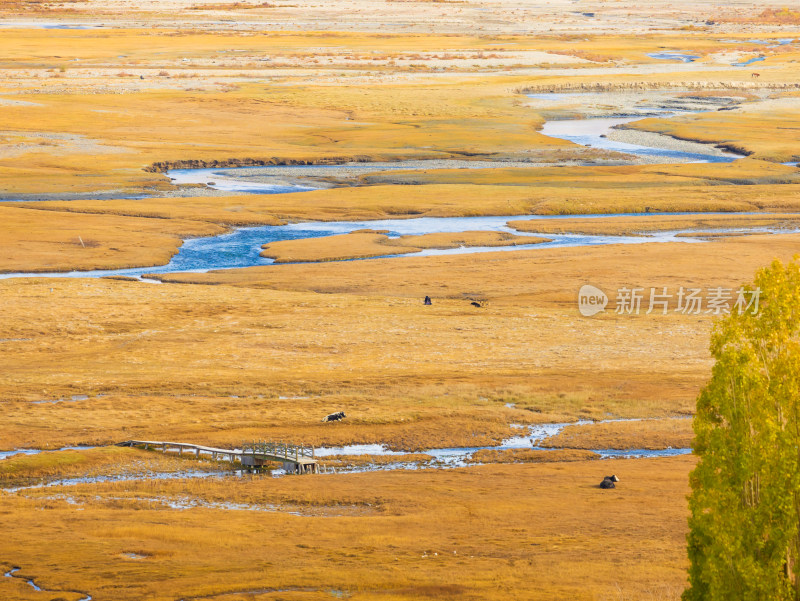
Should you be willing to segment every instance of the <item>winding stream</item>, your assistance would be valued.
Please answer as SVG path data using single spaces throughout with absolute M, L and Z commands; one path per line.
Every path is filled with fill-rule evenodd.
M 640 419 L 609 419 L 596 421 L 582 420 L 573 422 L 536 424 L 528 426 L 511 425 L 524 433 L 503 440 L 500 444 L 476 447 L 431 448 L 412 452 L 416 454 L 429 455 L 431 459 L 420 461 L 401 461 L 386 463 L 369 463 L 362 465 L 337 467 L 332 470 L 338 473 L 405 470 L 450 469 L 482 464 L 474 459 L 478 451 L 497 451 L 525 449 L 548 452 L 565 450 L 569 448 L 542 446 L 546 440 L 557 435 L 566 427 L 629 421 L 645 421 Z M 37 489 L 95 483 L 156 480 L 210 478 L 243 475 L 242 471 L 221 470 L 217 471 L 186 470 L 177 472 L 152 472 L 144 474 L 125 474 L 102 476 L 64 478 L 2 489 L 9 493 Z M 372 456 L 397 457 L 408 455 L 412 451 L 394 451 L 382 444 L 355 444 L 338 447 L 319 447 L 314 452 L 319 459 L 338 459 L 368 455 Z M 600 459 L 672 457 L 691 453 L 691 448 L 635 449 L 596 448 L 588 450 L 598 455 Z M 0 460 L 20 453 L 33 454 L 44 451 L 30 450 L 0 452 Z M 286 474 L 281 468 L 271 472 L 276 478 Z M 90 447 L 65 447 L 59 450 L 94 448 Z M 669 419 L 689 419 L 683 417 Z
M 614 244 L 635 244 L 660 242 L 701 243 L 705 241 L 685 235 L 685 231 L 661 232 L 645 236 L 626 236 L 555 234 L 517 231 L 507 226 L 509 220 L 598 218 L 610 215 L 570 215 L 566 216 L 511 215 L 474 217 L 389 219 L 369 221 L 307 222 L 276 226 L 245 227 L 217 236 L 186 240 L 167 265 L 121 269 L 43 273 L 21 272 L 0 274 L 0 279 L 23 277 L 89 277 L 126 276 L 142 279 L 148 274 L 198 272 L 268 265 L 275 261 L 260 256 L 261 245 L 272 242 L 330 236 L 365 229 L 389 230 L 389 237 L 448 232 L 479 231 L 499 231 L 525 236 L 550 238 L 550 242 L 526 245 L 432 249 L 398 255 L 385 255 L 377 258 L 392 258 L 490 252 L 509 252 L 521 250 Z M 175 170 L 168 173 L 175 183 L 201 183 L 218 190 L 245 193 L 271 193 L 302 192 L 332 185 L 320 180 L 332 176 L 351 178 L 362 174 L 397 169 L 423 169 L 434 164 L 436 168 L 492 168 L 514 166 L 516 163 L 459 161 L 413 161 L 401 163 L 354 163 L 326 166 L 289 166 Z M 681 99 L 662 99 L 661 103 L 648 102 L 631 110 L 632 115 L 606 118 L 552 120 L 545 123 L 541 133 L 581 144 L 643 157 L 662 158 L 676 162 L 728 162 L 740 157 L 732 153 L 711 152 L 707 154 L 652 147 L 613 140 L 608 137 L 615 127 L 648 116 L 669 116 L 699 111 L 682 109 Z M 581 102 L 592 94 L 529 94 L 529 98 L 547 101 L 562 101 L 566 98 Z M 770 231 L 764 227 L 752 231 Z
M 508 161 L 470 161 L 451 159 L 435 160 L 412 160 L 397 162 L 373 162 L 369 163 L 351 162 L 335 165 L 292 165 L 228 168 L 173 169 L 166 173 L 175 185 L 204 185 L 209 188 L 223 192 L 265 194 L 309 191 L 332 186 L 330 178 L 351 179 L 367 174 L 397 170 L 464 169 L 485 169 L 519 167 L 531 167 L 532 163 Z M 667 98 L 661 102 L 643 102 L 626 110 L 628 114 L 580 119 L 574 118 L 547 120 L 539 133 L 579 144 L 627 154 L 642 158 L 657 158 L 672 162 L 730 162 L 743 156 L 732 152 L 717 153 L 711 144 L 693 144 L 698 152 L 675 150 L 638 144 L 616 142 L 608 137 L 618 126 L 644 118 L 657 116 L 666 118 L 684 114 L 695 114 L 714 110 L 718 104 L 697 108 L 698 99 Z M 546 105 L 554 103 L 602 103 L 605 95 L 588 92 L 573 93 L 528 93 L 526 97 Z M 662 136 L 664 141 L 676 141 L 668 136 Z
M 462 467 L 480 464 L 473 459 L 476 453 L 483 450 L 496 451 L 528 449 L 538 451 L 559 451 L 567 448 L 543 446 L 544 441 L 559 434 L 565 427 L 628 421 L 644 421 L 639 419 L 611 419 L 597 421 L 581 420 L 574 422 L 535 424 L 526 428 L 522 426 L 511 426 L 525 430 L 524 434 L 510 437 L 504 440 L 498 445 L 478 447 L 432 448 L 414 452 L 431 456 L 431 460 L 419 462 L 403 462 L 384 464 L 371 464 L 353 467 L 337 468 L 336 472 L 354 472 L 405 469 L 442 469 Z M 317 458 L 366 455 L 387 456 L 400 456 L 408 454 L 408 451 L 393 451 L 381 444 L 358 444 L 339 447 L 323 447 L 315 450 Z M 691 453 L 691 448 L 643 449 L 625 449 L 599 448 L 590 450 L 602 459 L 621 458 L 649 458 L 677 456 Z M 688 419 L 683 417 L 674 419 Z
M 509 227 L 506 222 L 537 219 L 589 219 L 613 216 L 645 216 L 653 214 L 609 214 L 543 216 L 537 215 L 437 218 L 430 217 L 420 218 L 340 222 L 307 222 L 276 226 L 266 226 L 239 228 L 232 232 L 212 237 L 187 239 L 168 264 L 161 266 L 106 270 L 37 273 L 0 273 L 0 279 L 23 277 L 86 277 L 127 276 L 140 278 L 146 274 L 194 272 L 268 265 L 275 261 L 260 256 L 261 246 L 270 242 L 321 237 L 343 234 L 362 229 L 389 230 L 389 238 L 405 235 L 419 235 L 433 233 L 453 233 L 476 230 L 509 232 L 521 236 L 549 238 L 552 242 L 500 247 L 462 247 L 447 249 L 427 249 L 419 252 L 399 255 L 384 255 L 376 258 L 412 257 L 487 252 L 507 252 L 531 249 L 619 244 L 637 244 L 657 242 L 704 243 L 700 238 L 678 237 L 679 231 L 661 232 L 645 236 L 625 236 L 539 233 L 518 231 Z M 702 213 L 706 217 L 714 213 Z
M 67 592 L 85 595 L 78 601 L 92 601 L 92 596 L 85 593 L 74 591 L 48 590 L 44 589 L 37 585 L 32 578 L 17 575 L 17 572 L 21 571 L 22 567 L 13 567 L 2 575 L 7 578 L 15 578 L 24 580 L 34 590 L 38 592 L 53 593 L 62 593 Z
M 608 137 L 612 130 L 618 126 L 640 120 L 641 116 L 624 117 L 594 118 L 579 121 L 572 120 L 548 121 L 543 126 L 541 132 L 546 135 L 571 141 L 577 144 L 585 145 L 628 154 L 634 154 L 640 157 L 652 157 L 665 160 L 676 160 L 680 162 L 687 162 L 728 163 L 743 157 L 737 153 L 727 152 L 721 155 L 653 147 L 613 140 Z
M 51 452 L 71 450 L 85 450 L 95 448 L 97 448 L 92 446 L 79 445 L 77 446 L 68 446 L 57 449 L 50 450 L 32 449 L 17 449 L 10 451 L 0 451 L 0 460 L 2 460 L 15 455 L 34 455 L 46 452 Z

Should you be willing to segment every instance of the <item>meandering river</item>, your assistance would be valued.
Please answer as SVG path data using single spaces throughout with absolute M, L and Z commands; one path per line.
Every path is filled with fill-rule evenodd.
M 561 216 L 522 215 L 438 218 L 431 217 L 388 220 L 296 223 L 279 226 L 243 227 L 221 235 L 186 240 L 168 264 L 124 269 L 36 273 L 24 272 L 0 274 L 0 279 L 20 277 L 86 277 L 127 276 L 139 278 L 148 274 L 194 272 L 268 265 L 274 261 L 260 256 L 261 245 L 272 242 L 330 236 L 365 229 L 389 230 L 389 237 L 447 232 L 478 231 L 501 231 L 526 236 L 550 238 L 551 242 L 503 247 L 464 247 L 448 249 L 430 249 L 415 253 L 384 256 L 390 258 L 488 252 L 511 252 L 520 250 L 615 244 L 636 244 L 657 242 L 702 243 L 700 239 L 675 235 L 682 232 L 663 232 L 645 236 L 611 236 L 519 232 L 506 225 L 511 220 L 578 218 L 589 219 L 607 216 L 594 214 Z M 308 174 L 318 177 L 346 173 L 348 177 L 393 169 L 425 168 L 427 161 L 417 161 L 410 163 L 361 163 L 329 166 L 255 167 L 211 169 L 175 170 L 168 173 L 175 183 L 202 183 L 219 190 L 243 193 L 273 193 L 302 192 L 330 185 L 307 179 Z M 618 141 L 609 137 L 616 126 L 636 120 L 648 115 L 670 116 L 694 111 L 667 109 L 652 106 L 632 116 L 607 118 L 551 120 L 545 123 L 541 133 L 581 144 L 644 157 L 663 157 L 667 160 L 690 162 L 725 162 L 735 160 L 739 155 L 710 150 L 707 154 L 654 147 Z M 515 165 L 503 162 L 435 161 L 438 168 L 494 168 Z M 586 94 L 531 94 L 531 98 L 548 101 L 578 98 Z M 752 231 L 769 231 L 763 227 Z

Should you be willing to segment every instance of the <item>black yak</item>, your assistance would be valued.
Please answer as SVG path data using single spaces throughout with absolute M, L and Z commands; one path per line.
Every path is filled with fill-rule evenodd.
M 606 476 L 600 484 L 599 487 L 602 489 L 611 489 L 615 488 L 615 483 L 620 481 L 616 475 L 611 476 Z

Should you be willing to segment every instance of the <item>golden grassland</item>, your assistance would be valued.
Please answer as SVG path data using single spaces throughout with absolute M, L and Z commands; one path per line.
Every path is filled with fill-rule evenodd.
M 0 271 L 60 271 L 164 265 L 177 250 L 183 237 L 216 235 L 225 231 L 223 227 L 249 225 L 275 225 L 297 220 L 362 220 L 394 218 L 499 215 L 649 212 L 718 212 L 743 211 L 790 212 L 800 210 L 800 196 L 791 185 L 687 186 L 677 194 L 671 186 L 639 189 L 633 176 L 629 186 L 621 178 L 610 199 L 608 189 L 460 184 L 433 184 L 421 186 L 376 185 L 358 188 L 341 188 L 289 194 L 120 200 L 89 200 L 10 203 L 2 208 Z M 763 225 L 790 222 L 791 216 L 761 215 L 693 218 L 668 216 L 650 217 L 640 224 L 635 217 L 585 221 L 517 222 L 520 230 L 544 232 L 627 233 L 639 231 L 687 227 Z M 385 248 L 379 248 L 366 254 L 386 254 Z M 333 258 L 357 255 L 333 253 Z M 310 241 L 293 244 L 316 245 L 320 243 Z
M 696 230 L 703 228 L 722 229 L 769 227 L 780 229 L 797 229 L 800 224 L 800 216 L 789 214 L 763 214 L 685 216 L 678 215 L 627 216 L 585 219 L 538 219 L 519 221 L 509 221 L 509 226 L 524 232 L 559 233 L 576 233 L 594 235 L 635 235 L 651 232 L 691 229 Z M 701 232 L 704 237 L 711 237 L 713 233 Z
M 406 185 L 457 184 L 470 184 L 490 187 L 499 185 L 549 188 L 568 187 L 572 189 L 600 188 L 617 189 L 679 188 L 682 193 L 684 188 L 708 185 L 732 185 L 781 184 L 799 183 L 800 171 L 795 167 L 754 159 L 740 159 L 730 163 L 694 163 L 654 165 L 598 166 L 593 165 L 520 168 L 470 169 L 444 169 L 407 171 L 395 170 L 361 176 L 360 181 L 369 184 L 402 184 Z
M 391 76 L 399 67 L 374 61 L 365 49 L 379 53 L 473 48 L 482 52 L 496 41 L 472 36 L 421 36 L 350 34 L 239 34 L 157 29 L 69 31 L 4 30 L 0 48 L 4 58 L 0 94 L 10 94 L 0 117 L 0 130 L 13 142 L 0 156 L 0 187 L 7 195 L 40 194 L 136 193 L 169 189 L 165 179 L 141 169 L 155 163 L 165 165 L 188 161 L 200 164 L 251 159 L 262 162 L 481 156 L 535 158 L 560 150 L 576 158 L 597 156 L 597 152 L 538 134 L 543 118 L 513 91 L 531 85 L 560 85 L 565 78 L 543 72 L 536 75 L 411 73 L 398 79 Z M 645 53 L 678 42 L 709 52 L 741 46 L 697 36 L 593 37 L 575 44 L 575 39 L 554 37 L 533 40 L 520 36 L 507 40 L 514 49 L 583 53 L 588 46 L 619 61 L 652 63 Z M 684 85 L 688 81 L 752 84 L 744 71 L 717 71 L 711 68 L 690 75 L 669 71 L 641 75 L 642 86 Z M 756 156 L 784 160 L 791 145 L 777 120 L 755 129 L 778 133 L 761 137 Z M 791 54 L 777 54 L 764 84 L 794 84 Z M 319 48 L 335 47 L 337 55 L 358 53 L 353 66 L 344 67 L 335 60 L 310 62 L 308 58 Z M 751 148 L 749 125 L 711 141 Z M 630 74 L 607 73 L 600 78 L 607 83 L 631 84 Z M 576 75 L 575 84 L 598 82 L 598 75 Z M 272 63 L 283 55 L 292 55 L 283 68 Z M 364 73 L 379 76 L 364 86 Z M 252 124 L 269 124 L 268 135 Z M 723 121 L 733 117 L 716 113 L 711 118 Z M 242 52 L 230 53 L 231 44 Z M 790 111 L 780 119 L 793 119 Z
M 436 233 L 420 235 L 405 235 L 393 240 L 397 245 L 423 249 L 445 249 L 461 247 L 481 247 L 514 246 L 522 244 L 532 244 L 549 241 L 547 239 L 528 236 L 520 236 L 505 232 L 483 231 L 467 231 L 456 233 Z
M 703 142 L 712 142 L 738 152 L 742 152 L 753 157 L 779 162 L 800 161 L 800 152 L 797 148 L 797 132 L 800 125 L 797 111 L 792 109 L 796 98 L 789 96 L 788 98 L 747 105 L 734 111 L 704 113 L 696 115 L 675 117 L 668 119 L 647 119 L 625 125 L 625 127 L 666 134 L 680 139 Z
M 274 242 L 264 245 L 260 256 L 274 259 L 276 263 L 329 261 L 417 252 L 421 249 L 403 245 L 396 244 L 384 234 L 364 233 L 353 233 L 340 235 L 315 238 Z
M 168 263 L 187 237 L 216 235 L 224 232 L 226 228 L 205 222 L 178 219 L 166 220 L 69 213 L 0 206 L 0 272 L 39 272 L 122 268 Z
M 399 455 L 381 455 L 367 454 L 359 455 L 327 456 L 320 459 L 320 465 L 326 468 L 348 468 L 370 466 L 385 466 L 398 463 L 411 464 L 417 464 L 429 461 L 434 457 L 424 453 L 408 453 Z
M 263 80 L 255 83 L 227 71 L 219 52 L 243 41 L 240 37 L 139 30 L 67 33 L 11 31 L 0 40 L 0 48 L 9 51 L 9 68 L 18 60 L 23 69 L 45 60 L 61 67 L 64 54 L 79 57 L 89 70 L 116 64 L 131 68 L 151 60 L 160 61 L 158 68 L 181 63 L 181 57 L 210 55 L 219 66 L 209 75 L 224 82 L 207 89 L 182 79 L 169 86 L 148 82 L 143 89 L 125 87 L 109 90 L 107 78 L 70 80 L 69 71 L 44 89 L 37 79 L 14 90 L 23 103 L 4 106 L 0 131 L 19 132 L 21 122 L 27 135 L 58 132 L 102 145 L 106 152 L 66 148 L 55 139 L 51 146 L 35 147 L 25 153 L 0 160 L 4 170 L 0 185 L 9 192 L 72 192 L 164 187 L 164 180 L 141 170 L 151 163 L 188 160 L 209 161 L 255 157 L 261 160 L 304 160 L 359 157 L 462 156 L 464 152 L 515 153 L 532 146 L 564 146 L 535 133 L 536 114 L 515 105 L 501 83 L 490 82 L 488 103 L 486 84 L 449 82 L 419 95 L 422 83 L 390 84 L 372 89 L 361 85 L 323 86 L 297 82 L 292 86 L 274 86 L 260 76 L 257 62 L 253 65 L 256 77 Z M 262 57 L 277 45 L 316 48 L 320 38 L 260 35 L 248 49 Z M 376 37 L 355 35 L 353 45 L 375 43 Z M 406 46 L 407 38 L 383 40 L 390 48 Z M 348 38 L 326 36 L 327 45 L 348 44 Z M 269 123 L 269 137 L 252 123 Z M 116 59 L 119 53 L 136 57 L 130 61 Z M 89 163 L 94 178 L 84 178 Z M 437 45 L 437 41 L 424 39 L 420 43 Z
M 234 226 L 296 221 L 450 216 L 692 211 L 764 211 L 753 217 L 653 218 L 656 228 L 787 224 L 800 209 L 796 169 L 773 163 L 796 157 L 791 128 L 797 125 L 784 88 L 796 85 L 797 50 L 731 42 L 705 31 L 644 35 L 512 36 L 241 32 L 166 27 L 75 31 L 4 30 L 0 40 L 0 189 L 4 198 L 65 194 L 74 200 L 0 206 L 0 270 L 85 269 L 164 264 L 187 236 L 212 235 Z M 701 244 L 649 244 L 279 266 L 211 273 L 165 275 L 161 285 L 115 280 L 12 279 L 0 281 L 4 315 L 0 323 L 0 449 L 112 443 L 129 439 L 172 440 L 234 447 L 255 438 L 321 445 L 384 443 L 403 456 L 330 458 L 329 466 L 426 460 L 425 448 L 492 445 L 518 432 L 511 424 L 631 417 L 689 416 L 712 363 L 706 346 L 713 316 L 603 314 L 589 320 L 578 316 L 575 297 L 581 284 L 591 283 L 611 294 L 620 287 L 736 287 L 774 257 L 788 258 L 800 249 L 800 235 L 738 237 Z M 0 578 L 0 597 L 24 600 L 128 599 L 317 600 L 341 593 L 357 599 L 677 599 L 685 583 L 686 480 L 694 458 L 600 462 L 587 448 L 687 446 L 689 420 L 651 420 L 568 427 L 557 440 L 566 450 L 481 451 L 470 469 L 309 476 L 95 483 L 0 493 L 4 541 L 0 567 L 20 566 L 45 591 L 36 591 L 20 578 Z M 518 91 L 560 88 L 725 90 L 748 99 L 774 95 L 766 104 L 638 126 L 754 153 L 730 165 L 584 166 L 384 173 L 362 177 L 355 186 L 295 194 L 101 200 L 97 197 L 174 191 L 159 169 L 196 166 L 416 158 L 504 158 L 543 163 L 620 158 L 544 136 L 538 131 L 546 117 Z M 7 485 L 51 479 L 220 467 L 131 449 L 100 448 L 12 457 L 0 463 L 0 480 Z M 505 242 L 490 234 L 462 233 L 390 240 L 402 249 Z M 717 61 L 721 53 L 767 53 L 760 80 Z M 701 54 L 696 71 L 685 71 L 645 56 L 666 47 Z M 353 256 L 353 246 L 382 247 L 380 233 L 361 232 L 327 257 Z M 633 231 L 639 223 L 623 218 L 592 222 L 599 232 Z M 595 487 L 610 472 L 622 480 L 613 492 Z M 349 415 L 342 423 L 321 423 L 321 417 L 342 409 Z M 169 502 L 198 506 L 182 511 Z
M 577 11 L 569 0 L 555 0 L 545 4 L 511 1 L 500 6 L 484 1 L 469 3 L 462 0 L 397 0 L 378 3 L 347 0 L 337 0 L 321 5 L 305 0 L 297 0 L 291 3 L 271 2 L 206 2 L 191 0 L 148 1 L 134 5 L 118 0 L 108 0 L 102 3 L 67 0 L 56 2 L 9 0 L 0 7 L 0 13 L 5 17 L 20 19 L 35 17 L 72 22 L 82 20 L 109 25 L 147 28 L 159 24 L 227 33 L 232 30 L 248 32 L 268 27 L 281 30 L 310 32 L 314 36 L 320 31 L 336 36 L 343 29 L 353 32 L 377 32 L 381 35 L 404 33 L 435 35 L 439 32 L 513 40 L 520 31 L 530 32 L 531 36 L 570 38 L 576 44 L 619 30 L 646 39 L 648 31 L 667 32 L 678 41 L 699 32 L 709 34 L 709 45 L 718 40 L 718 34 L 739 35 L 744 31 L 771 31 L 791 22 L 792 10 L 784 8 L 779 0 L 774 0 L 722 9 L 710 0 L 671 2 L 656 0 L 645 5 L 628 2 L 589 2 L 580 8 L 596 12 L 592 19 Z M 582 44 L 581 54 L 596 60 L 604 60 L 596 44 Z M 761 22 L 770 26 L 756 28 Z
M 457 233 L 440 233 L 420 235 L 409 235 L 391 238 L 383 234 L 362 232 L 316 238 L 275 242 L 264 245 L 261 256 L 275 259 L 275 263 L 332 261 L 419 252 L 424 249 L 446 249 L 462 247 L 488 247 L 511 246 L 548 242 L 547 238 L 515 235 L 505 232 L 469 231 Z
M 561 449 L 550 451 L 527 449 L 493 450 L 484 449 L 475 452 L 471 458 L 471 462 L 478 463 L 542 463 L 555 462 L 584 461 L 598 458 L 599 456 L 591 451 L 578 449 Z
M 322 293 L 422 299 L 426 294 L 435 299 L 485 299 L 499 311 L 512 306 L 526 306 L 535 312 L 540 307 L 554 306 L 573 310 L 578 288 L 584 283 L 591 283 L 608 291 L 623 287 L 702 287 L 723 286 L 734 287 L 751 280 L 755 270 L 776 258 L 787 260 L 800 250 L 800 236 L 796 234 L 774 235 L 760 234 L 700 243 L 625 244 L 587 247 L 549 248 L 517 251 L 512 253 L 486 253 L 431 257 L 406 257 L 340 263 L 269 266 L 195 273 L 155 274 L 155 278 L 167 282 L 188 284 L 229 285 L 251 289 L 292 290 Z M 502 271 L 503 278 L 492 277 Z
M 674 212 L 755 211 L 761 210 L 790 211 L 800 209 L 800 197 L 793 186 L 776 185 L 684 187 L 678 194 L 672 186 L 640 189 L 620 184 L 618 188 L 608 189 L 488 185 L 438 184 L 419 186 L 382 185 L 354 188 L 339 188 L 287 194 L 156 199 L 48 201 L 11 204 L 35 209 L 151 217 L 193 219 L 236 225 L 272 225 L 286 221 L 319 220 L 323 221 L 397 219 L 415 217 L 451 217 L 489 215 L 564 214 L 643 212 L 649 207 L 653 211 Z
M 733 231 L 723 231 L 721 232 L 680 232 L 675 234 L 675 238 L 697 238 L 709 240 L 716 238 L 744 236 L 751 235 L 749 232 L 739 231 L 741 232 Z
M 6 311 L 0 347 L 7 373 L 2 391 L 5 417 L 0 432 L 5 448 L 108 443 L 136 437 L 231 445 L 263 437 L 316 444 L 383 442 L 398 450 L 411 451 L 439 446 L 491 445 L 511 433 L 508 424 L 616 416 L 635 417 L 688 413 L 710 365 L 705 345 L 711 316 L 606 314 L 588 321 L 575 310 L 577 287 L 588 282 L 610 293 L 623 286 L 659 287 L 736 287 L 775 255 L 786 258 L 798 251 L 797 235 L 743 237 L 701 244 L 652 244 L 440 257 L 376 260 L 320 265 L 291 265 L 204 274 L 174 274 L 168 280 L 236 284 L 192 287 L 103 280 L 7 280 L 2 283 Z M 342 408 L 350 416 L 344 423 L 320 424 L 322 416 Z M 32 404 L 77 394 L 89 395 L 87 401 Z M 421 305 L 426 293 L 435 299 L 432 307 Z M 485 302 L 480 310 L 469 305 L 470 298 Z
M 5 486 L 60 478 L 93 477 L 123 474 L 130 475 L 144 475 L 150 473 L 169 473 L 189 469 L 200 471 L 215 471 L 221 469 L 219 464 L 206 461 L 200 461 L 189 463 L 173 456 L 120 447 L 102 447 L 90 449 L 62 450 L 31 455 L 21 454 L 14 455 L 0 462 L 0 482 Z
M 757 14 L 740 17 L 728 16 L 723 18 L 723 20 L 744 23 L 790 24 L 795 25 L 800 24 L 800 12 L 789 8 L 784 7 L 782 8 L 767 8 Z
M 695 461 L 686 457 L 645 461 L 581 461 L 524 465 L 490 465 L 461 470 L 324 475 L 312 477 L 95 484 L 3 495 L 4 554 L 45 589 L 56 591 L 87 591 L 97 598 L 161 600 L 210 596 L 229 601 L 248 599 L 328 599 L 331 590 L 342 591 L 353 599 L 479 599 L 536 598 L 593 600 L 625 598 L 650 599 L 652 589 L 671 590 L 670 600 L 684 587 L 687 474 Z M 180 510 L 165 508 L 160 499 L 189 499 L 278 507 L 279 511 L 228 511 L 208 507 Z M 282 505 L 331 508 L 329 516 L 286 515 L 279 510 Z M 616 490 L 603 492 L 596 485 L 610 472 L 621 478 Z M 367 511 L 337 515 L 337 507 L 364 507 Z M 21 590 L 11 579 L 1 579 L 2 591 Z
M 473 184 L 379 185 L 351 188 L 336 188 L 297 193 L 236 196 L 102 200 L 48 201 L 7 204 L 30 209 L 174 219 L 190 219 L 230 225 L 275 225 L 291 221 L 316 220 L 326 221 L 347 220 L 368 220 L 417 217 L 448 217 L 489 215 L 562 214 L 648 212 L 669 212 L 762 211 L 787 212 L 800 209 L 800 195 L 794 186 L 777 184 L 731 185 L 690 185 L 679 189 L 667 184 L 637 187 L 636 169 L 620 168 L 621 173 L 628 171 L 631 180 L 627 185 L 621 174 L 615 185 L 602 188 L 558 185 L 524 186 L 496 184 L 479 185 Z M 562 176 L 567 179 L 573 168 L 564 167 Z M 587 173 L 577 170 L 571 174 L 576 178 Z M 601 174 L 599 168 L 589 175 Z
M 558 434 L 544 441 L 541 446 L 571 449 L 647 449 L 690 448 L 693 435 L 691 419 L 670 419 L 668 420 L 655 420 L 625 421 L 568 426 Z
M 188 287 L 108 280 L 6 280 L 0 283 L 5 301 L 0 348 L 5 374 L 1 391 L 4 416 L 0 431 L 4 448 L 57 447 L 72 444 L 106 444 L 134 438 L 231 445 L 262 438 L 315 444 L 382 442 L 397 450 L 413 451 L 435 447 L 491 445 L 514 433 L 509 424 L 620 416 L 636 417 L 687 414 L 710 365 L 705 341 L 711 321 L 707 315 L 636 318 L 611 314 L 596 320 L 581 319 L 572 304 L 561 308 L 533 295 L 539 276 L 506 279 L 504 298 L 495 291 L 468 293 L 489 303 L 480 310 L 461 299 L 447 299 L 433 287 L 427 288 L 435 302 L 428 307 L 388 283 L 378 296 L 347 293 L 323 294 L 222 286 Z M 349 415 L 343 423 L 321 423 L 322 417 L 340 409 Z M 65 399 L 73 395 L 88 395 L 86 401 L 38 403 L 32 401 Z M 481 261 L 468 263 L 479 281 Z

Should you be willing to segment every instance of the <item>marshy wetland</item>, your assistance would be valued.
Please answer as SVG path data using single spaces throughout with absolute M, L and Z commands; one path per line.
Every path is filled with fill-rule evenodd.
M 23 601 L 426 599 L 678 600 L 686 584 L 687 496 L 696 395 L 710 376 L 709 337 L 717 312 L 681 310 L 679 289 L 736 290 L 768 262 L 800 253 L 800 82 L 800 13 L 768 3 L 742 2 L 722 11 L 711 2 L 457 2 L 334 0 L 325 3 L 149 1 L 135 5 L 108 0 L 98 3 L 9 2 L 0 7 L 0 365 L 0 508 L 2 523 L 0 598 Z M 290 476 L 277 463 L 258 473 L 208 457 L 115 446 L 129 440 L 176 441 L 236 450 L 256 439 L 314 446 L 321 473 Z M 586 284 L 617 298 L 621 289 L 642 289 L 642 310 L 580 314 L 577 293 Z M 670 295 L 655 311 L 648 305 L 651 289 Z M 610 473 L 620 478 L 614 490 L 597 488 Z M 321 421 L 342 410 L 344 420 Z

